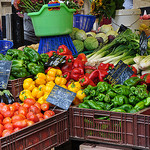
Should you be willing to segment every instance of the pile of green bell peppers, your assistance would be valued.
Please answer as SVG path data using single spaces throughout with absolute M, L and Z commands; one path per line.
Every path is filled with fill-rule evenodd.
M 150 106 L 150 99 L 149 94 L 147 89 L 147 85 L 143 84 L 144 85 L 138 85 L 141 79 L 135 78 L 131 78 L 123 85 L 119 84 L 115 85 L 112 85 L 106 82 L 100 82 L 94 87 L 90 85 L 86 86 L 88 87 L 84 89 L 86 96 L 83 100 L 83 103 L 79 104 L 79 108 L 93 109 L 110 111 L 119 112 L 126 113 L 124 112 L 131 113 L 135 113 L 144 108 Z
M 16 79 L 19 78 L 26 77 L 30 75 L 37 75 L 39 73 L 44 73 L 44 63 L 47 62 L 48 62 L 49 56 L 47 54 L 43 53 L 44 54 L 39 54 L 38 52 L 31 48 L 27 47 L 25 47 L 23 51 L 16 49 L 9 49 L 6 54 L 7 55 L 0 54 L 0 60 L 11 61 L 12 61 L 12 64 L 10 76 L 10 80 Z

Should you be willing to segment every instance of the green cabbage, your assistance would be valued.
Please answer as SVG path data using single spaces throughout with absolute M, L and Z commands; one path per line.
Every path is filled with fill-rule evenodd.
M 78 30 L 75 34 L 75 39 L 77 40 L 84 41 L 87 37 L 86 32 L 83 30 Z
M 84 49 L 84 43 L 82 41 L 78 40 L 73 40 L 73 43 L 78 53 L 83 51 Z

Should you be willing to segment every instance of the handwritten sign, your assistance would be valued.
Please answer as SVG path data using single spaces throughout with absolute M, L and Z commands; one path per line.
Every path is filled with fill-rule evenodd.
M 0 61 L 0 89 L 6 89 L 7 87 L 8 82 L 10 74 L 12 62 L 10 61 Z
M 123 63 L 123 62 L 121 59 L 116 66 L 112 69 L 110 70 L 107 76 L 107 80 L 109 80 L 113 85 L 116 84 L 123 84 L 125 80 L 126 80 L 132 76 L 134 72 L 133 73 L 132 69 L 129 68 L 127 64 Z
M 128 28 L 122 24 L 121 24 L 119 29 L 118 31 L 119 35 L 120 33 L 126 31 Z
M 46 101 L 51 103 L 63 109 L 68 110 L 68 109 L 70 106 L 76 95 L 76 93 L 70 91 L 64 88 L 57 85 L 55 85 L 51 92 Z
M 140 49 L 142 57 L 144 54 L 148 55 L 146 50 L 147 50 L 148 39 L 144 31 L 143 30 L 140 36 L 140 41 L 139 45 L 140 43 Z

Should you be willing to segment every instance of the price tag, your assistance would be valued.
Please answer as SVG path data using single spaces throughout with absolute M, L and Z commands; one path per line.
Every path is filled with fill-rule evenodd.
M 123 84 L 125 80 L 126 80 L 132 76 L 134 72 L 133 73 L 132 69 L 129 68 L 127 64 L 123 63 L 123 62 L 121 59 L 116 66 L 112 69 L 110 70 L 108 74 L 106 79 L 110 81 L 113 85 L 116 84 Z
M 8 82 L 10 74 L 12 62 L 10 61 L 0 61 L 0 89 L 6 89 L 7 87 Z
M 140 43 L 140 49 L 142 57 L 144 54 L 148 55 L 146 50 L 147 50 L 148 39 L 144 31 L 143 30 L 140 36 L 140 41 L 139 45 Z
M 120 33 L 126 31 L 128 28 L 122 24 L 121 24 L 119 29 L 118 31 L 119 35 Z
M 68 109 L 70 106 L 76 95 L 76 93 L 70 91 L 64 88 L 57 85 L 55 85 L 48 97 L 46 101 L 55 105 L 63 109 L 68 110 Z

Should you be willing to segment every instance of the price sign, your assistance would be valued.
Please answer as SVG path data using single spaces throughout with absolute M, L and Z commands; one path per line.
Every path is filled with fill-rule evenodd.
M 119 35 L 120 33 L 126 31 L 128 28 L 122 24 L 121 24 L 119 29 L 118 31 Z
M 12 62 L 10 61 L 0 61 L 0 89 L 6 89 L 7 87 L 8 82 L 10 74 Z
M 70 106 L 76 95 L 76 93 L 70 91 L 64 88 L 57 85 L 55 85 L 48 97 L 46 101 L 55 105 L 63 109 L 68 110 L 68 109 Z
M 139 45 L 140 43 L 140 49 L 142 57 L 144 54 L 148 55 L 146 50 L 147 50 L 148 39 L 144 31 L 143 30 L 140 36 L 140 41 Z
M 125 80 L 126 80 L 132 76 L 134 72 L 133 73 L 132 69 L 129 68 L 127 64 L 123 63 L 123 62 L 121 59 L 116 66 L 112 69 L 110 70 L 108 74 L 106 79 L 108 79 L 113 85 L 116 84 L 123 84 Z

